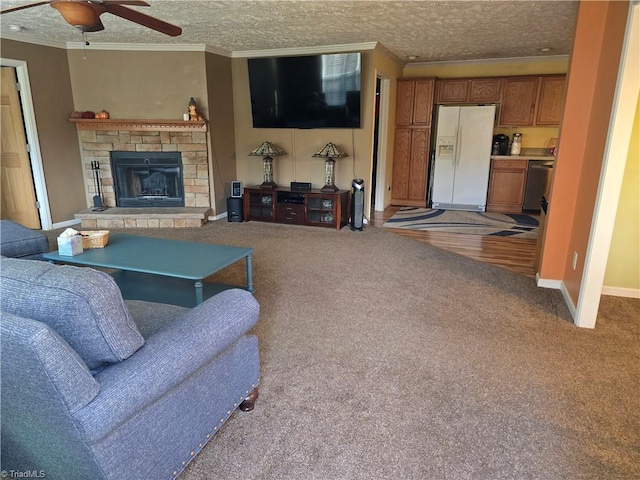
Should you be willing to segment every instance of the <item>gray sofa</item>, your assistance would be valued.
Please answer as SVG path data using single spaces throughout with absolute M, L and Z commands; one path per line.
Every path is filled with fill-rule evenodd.
M 48 239 L 45 235 L 38 231 L 30 229 L 10 220 L 0 220 L 0 255 L 6 257 L 32 259 L 42 259 L 42 254 L 49 252 L 49 243 Z
M 41 261 L 7 258 L 0 260 L 1 314 L 1 471 L 42 471 L 48 479 L 168 479 L 176 477 L 238 408 L 249 410 L 257 394 L 259 363 L 257 338 L 247 332 L 258 322 L 259 304 L 249 292 L 237 289 L 222 292 L 192 309 L 138 301 L 124 302 L 114 280 L 107 274 L 88 268 L 57 266 Z

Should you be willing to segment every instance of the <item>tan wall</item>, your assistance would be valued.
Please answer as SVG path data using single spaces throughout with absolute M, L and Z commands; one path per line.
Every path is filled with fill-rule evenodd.
M 611 112 L 628 9 L 628 2 L 595 2 L 582 0 L 580 4 L 572 54 L 569 68 L 564 116 L 560 131 L 560 142 L 553 183 L 545 239 L 545 246 L 540 271 L 540 278 L 562 280 L 573 302 L 577 302 L 584 266 L 584 259 L 589 236 Z M 578 252 L 577 269 L 572 268 L 573 252 Z
M 389 80 L 389 97 L 388 114 L 387 147 L 385 152 L 378 152 L 379 162 L 384 154 L 386 158 L 385 170 L 384 174 L 385 178 L 384 186 L 385 190 L 383 207 L 388 207 L 391 203 L 392 191 L 391 193 L 393 165 L 396 109 L 397 91 L 397 79 L 402 77 L 402 73 L 404 65 L 388 54 L 384 49 L 378 48 L 374 51 L 374 75 L 378 75 Z M 371 194 L 367 196 L 371 199 Z M 368 184 L 371 185 L 371 179 Z M 379 206 L 375 207 L 380 210 Z
M 74 219 L 74 214 L 85 208 L 84 185 L 78 139 L 75 126 L 68 121 L 69 115 L 73 108 L 72 86 L 67 63 L 67 51 L 61 49 L 1 39 L 0 44 L 2 58 L 26 61 L 29 78 L 47 191 L 53 224 Z
M 637 102 L 635 118 L 619 201 L 607 266 L 604 281 L 604 286 L 640 291 L 640 101 Z
M 556 58 L 549 60 L 527 61 L 507 59 L 503 61 L 495 61 L 483 63 L 442 63 L 433 65 L 425 64 L 410 64 L 405 66 L 403 75 L 405 78 L 428 77 L 451 78 L 505 76 L 530 75 L 555 74 L 564 74 L 567 70 L 568 62 L 567 58 Z
M 375 82 L 373 71 L 373 52 L 362 52 L 362 64 L 361 129 L 281 129 L 253 128 L 250 99 L 247 59 L 233 59 L 235 131 L 236 135 L 237 175 L 245 186 L 260 184 L 263 180 L 262 167 L 262 158 L 247 155 L 264 141 L 269 141 L 283 148 L 288 154 L 276 157 L 273 162 L 274 180 L 279 186 L 289 186 L 290 181 L 311 182 L 313 188 L 321 188 L 324 184 L 324 159 L 311 157 L 328 142 L 333 142 L 347 152 L 349 156 L 336 160 L 335 183 L 340 189 L 350 189 L 352 179 L 356 177 L 366 179 L 371 177 L 371 161 L 372 149 Z M 366 200 L 365 213 L 369 207 L 369 199 Z
M 208 97 L 209 101 L 209 125 L 211 142 L 209 171 L 214 173 L 210 179 L 213 183 L 211 192 L 213 192 L 212 205 L 216 214 L 226 211 L 226 199 L 230 194 L 230 182 L 236 179 L 235 126 L 234 113 L 232 63 L 230 58 L 210 54 L 206 54 L 205 59 Z
M 113 51 L 99 50 L 89 50 L 85 53 L 81 50 L 68 50 L 69 68 L 73 90 L 73 99 L 76 110 L 88 110 L 96 112 L 106 108 L 112 118 L 125 119 L 182 119 L 182 114 L 186 113 L 190 97 L 195 97 L 206 119 L 209 117 L 207 88 L 204 52 Z

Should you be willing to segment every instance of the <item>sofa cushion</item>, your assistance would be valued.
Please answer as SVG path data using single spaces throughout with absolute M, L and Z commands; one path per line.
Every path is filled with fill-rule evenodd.
M 126 308 L 119 289 L 112 277 L 107 274 L 93 269 L 70 266 L 57 266 L 41 261 L 6 258 L 0 261 L 0 286 L 2 290 L 2 310 L 24 317 L 34 319 L 47 324 L 73 347 L 90 369 L 95 370 L 107 364 L 121 361 L 129 357 L 144 344 L 144 340 Z
M 0 220 L 0 255 L 7 257 L 40 259 L 42 254 L 49 252 L 49 245 L 48 238 L 43 234 L 37 231 L 32 230 L 10 220 Z

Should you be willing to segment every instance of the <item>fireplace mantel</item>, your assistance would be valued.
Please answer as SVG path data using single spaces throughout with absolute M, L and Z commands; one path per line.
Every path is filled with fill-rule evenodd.
M 160 120 L 156 119 L 81 119 L 71 118 L 70 121 L 76 124 L 77 130 L 102 130 L 135 131 L 166 131 L 173 132 L 188 131 L 192 132 L 194 131 L 207 132 L 207 121 Z

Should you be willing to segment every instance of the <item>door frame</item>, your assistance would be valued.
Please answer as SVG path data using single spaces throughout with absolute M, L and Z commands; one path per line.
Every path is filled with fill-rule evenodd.
M 389 96 L 390 88 L 390 79 L 376 69 L 374 79 L 380 79 L 380 93 L 378 117 L 378 143 L 373 147 L 377 149 L 377 163 L 376 170 L 371 173 L 376 176 L 375 207 L 375 211 L 383 211 L 387 206 L 385 203 L 385 193 L 387 189 L 386 180 L 386 173 L 388 161 L 387 157 L 389 106 L 390 100 Z
M 26 138 L 29 146 L 29 156 L 37 201 L 39 205 L 38 212 L 42 230 L 50 230 L 53 228 L 44 172 L 35 118 L 27 65 L 26 61 L 8 59 L 0 57 L 0 66 L 7 67 L 12 67 L 16 69 L 17 81 L 20 87 L 20 101 L 25 129 Z
M 615 221 L 631 137 L 631 133 L 639 94 L 640 49 L 638 40 L 640 36 L 640 1 L 632 0 L 629 5 L 629 12 L 613 106 L 605 148 L 603 163 L 597 194 L 592 224 L 585 256 L 585 265 L 573 322 L 579 327 L 594 328 L 599 307 Z

